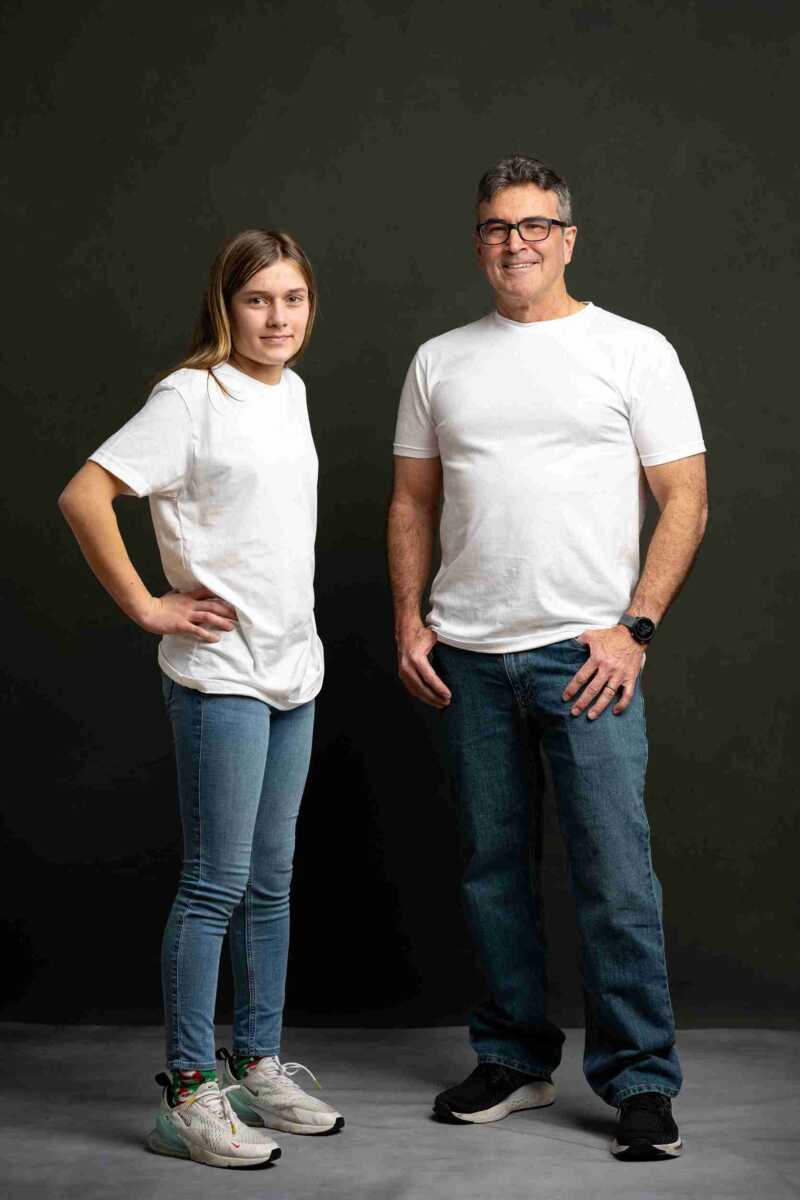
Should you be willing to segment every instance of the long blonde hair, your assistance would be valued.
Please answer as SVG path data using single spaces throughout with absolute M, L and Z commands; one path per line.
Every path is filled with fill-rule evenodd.
M 302 344 L 287 365 L 292 366 L 300 359 L 308 343 L 317 311 L 317 288 L 310 261 L 296 240 L 284 230 L 245 230 L 226 242 L 217 255 L 210 269 L 209 280 L 188 355 L 173 369 L 190 368 L 211 370 L 229 359 L 233 347 L 230 322 L 230 305 L 233 295 L 243 287 L 253 275 L 284 258 L 295 262 L 303 275 L 309 294 L 309 316 Z

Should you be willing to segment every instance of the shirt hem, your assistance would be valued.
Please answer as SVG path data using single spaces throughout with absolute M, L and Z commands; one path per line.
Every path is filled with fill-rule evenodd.
M 142 499 L 148 494 L 148 486 L 146 482 L 136 471 L 106 452 L 95 452 L 88 457 L 87 461 L 93 461 L 110 471 L 124 482 L 126 486 L 130 488 L 136 497 Z
M 208 694 L 240 695 L 257 699 L 280 711 L 288 711 L 307 703 L 318 695 L 321 689 L 323 680 L 322 675 L 318 676 L 312 686 L 301 694 L 299 698 L 287 702 L 285 699 L 278 701 L 265 690 L 246 683 L 230 680 L 210 678 L 201 679 L 183 674 L 171 665 L 162 654 L 159 647 L 157 659 L 159 668 L 171 679 L 182 686 Z
M 418 458 L 431 458 L 440 456 L 439 449 L 421 449 L 402 445 L 394 443 L 393 448 L 394 456 Z
M 643 466 L 659 465 L 678 460 L 705 452 L 705 444 L 700 440 L 669 451 L 639 456 Z
M 605 624 L 570 625 L 562 629 L 544 634 L 530 634 L 511 639 L 500 639 L 481 641 L 473 641 L 455 638 L 445 634 L 431 626 L 432 632 L 436 633 L 438 641 L 453 648 L 486 653 L 505 653 L 535 649 L 572 638 L 576 638 L 586 631 L 596 629 L 605 629 L 613 627 L 617 622 L 613 620 Z

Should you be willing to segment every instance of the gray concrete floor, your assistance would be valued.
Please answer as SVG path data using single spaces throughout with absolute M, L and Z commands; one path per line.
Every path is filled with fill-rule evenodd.
M 686 1083 L 674 1107 L 687 1148 L 681 1160 L 651 1164 L 620 1164 L 608 1154 L 615 1113 L 590 1092 L 580 1073 L 581 1031 L 569 1031 L 554 1107 L 514 1115 L 484 1127 L 446 1127 L 429 1119 L 430 1102 L 435 1092 L 460 1080 L 474 1065 L 463 1030 L 286 1030 L 283 1059 L 305 1062 L 321 1079 L 324 1093 L 344 1111 L 348 1126 L 338 1137 L 306 1138 L 276 1133 L 284 1155 L 273 1167 L 257 1172 L 224 1171 L 152 1155 L 142 1147 L 160 1097 L 152 1075 L 162 1067 L 162 1031 L 149 1027 L 63 1027 L 10 1024 L 0 1027 L 4 1056 L 0 1125 L 0 1185 L 9 1198 L 84 1200 L 200 1200 L 227 1195 L 285 1200 L 446 1200 L 609 1200 L 701 1197 L 705 1200 L 781 1200 L 800 1196 L 800 1097 L 797 1080 L 800 1033 L 769 1030 L 688 1030 L 679 1037 Z M 230 1044 L 228 1029 L 219 1030 L 219 1044 Z

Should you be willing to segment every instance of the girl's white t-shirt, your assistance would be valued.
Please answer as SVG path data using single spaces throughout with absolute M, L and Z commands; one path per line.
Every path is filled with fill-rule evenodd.
M 141 410 L 88 457 L 120 478 L 133 496 L 148 497 L 164 573 L 172 588 L 183 593 L 205 587 L 235 607 L 239 620 L 232 631 L 220 631 L 220 640 L 209 644 L 183 634 L 164 635 L 158 647 L 159 667 L 175 682 L 202 692 L 248 695 L 284 711 L 305 703 L 319 692 L 323 676 L 323 649 L 315 627 L 313 589 L 318 463 L 308 418 L 304 382 L 288 368 L 277 385 L 264 385 L 227 363 L 213 370 L 180 369 L 159 382 Z
M 589 304 L 574 315 L 548 321 L 520 324 L 495 313 L 424 343 L 411 363 L 400 400 L 394 447 L 397 456 L 442 458 L 441 565 L 432 585 L 428 622 L 442 642 L 461 648 L 498 653 L 534 648 L 615 624 L 627 609 L 639 575 L 639 538 L 648 496 L 642 468 L 702 453 L 704 444 L 692 392 L 674 349 L 659 332 Z

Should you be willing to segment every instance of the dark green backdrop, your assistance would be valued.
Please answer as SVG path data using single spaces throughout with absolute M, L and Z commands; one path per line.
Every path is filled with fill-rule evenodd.
M 788 68 L 799 26 L 791 3 L 434 2 L 298 4 L 294 3 L 5 4 L 1 20 L 12 53 L 4 79 L 4 326 L 2 375 L 6 493 L 4 867 L 6 1018 L 54 1020 L 158 1020 L 158 943 L 179 867 L 170 736 L 161 706 L 153 639 L 127 622 L 90 575 L 55 502 L 82 459 L 144 402 L 151 377 L 182 355 L 211 257 L 224 237 L 248 225 L 285 226 L 303 241 L 323 290 L 319 325 L 303 368 L 321 463 L 317 596 L 329 675 L 319 702 L 315 757 L 299 831 L 289 1003 L 290 1019 L 328 1024 L 458 1021 L 477 984 L 458 909 L 452 814 L 434 747 L 431 717 L 397 685 L 382 543 L 395 407 L 405 368 L 418 342 L 486 312 L 491 299 L 474 266 L 469 236 L 476 179 L 495 158 L 518 149 L 548 160 L 572 182 L 580 230 L 571 293 L 662 330 L 676 346 L 693 383 L 708 445 L 712 512 L 703 552 L 649 659 L 645 682 L 651 743 L 649 806 L 665 900 L 674 1001 L 683 1022 L 789 1023 L 796 1009 L 798 970 L 790 893 L 796 886 L 796 803 L 789 763 L 797 694 L 790 609 L 798 579 L 792 488 L 797 468 L 795 104 Z M 576 936 L 552 808 L 545 839 L 555 1017 L 581 1019 Z M 164 590 L 145 503 L 119 501 L 122 531 L 149 587 Z

